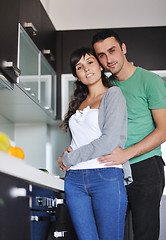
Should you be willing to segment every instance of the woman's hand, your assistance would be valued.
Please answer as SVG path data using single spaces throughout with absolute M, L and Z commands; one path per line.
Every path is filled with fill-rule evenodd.
M 67 167 L 63 165 L 62 158 L 62 156 L 58 158 L 57 161 L 61 170 L 64 172 L 68 169 Z M 66 152 L 67 152 L 67 151 L 66 150 Z
M 68 153 L 74 150 L 69 146 L 69 147 L 66 148 L 66 149 L 57 160 L 58 163 L 60 168 L 64 173 L 68 168 L 64 165 L 62 160 L 64 153 Z

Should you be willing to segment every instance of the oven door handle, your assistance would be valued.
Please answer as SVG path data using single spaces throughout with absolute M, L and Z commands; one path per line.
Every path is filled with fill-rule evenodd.
M 34 215 L 32 216 L 31 217 L 31 221 L 33 222 L 46 221 L 56 221 L 56 217 L 54 216 L 40 216 Z

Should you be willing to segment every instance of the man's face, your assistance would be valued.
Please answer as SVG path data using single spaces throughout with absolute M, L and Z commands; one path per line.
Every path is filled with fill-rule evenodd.
M 122 49 L 118 42 L 114 37 L 110 37 L 98 42 L 96 42 L 93 47 L 100 62 L 104 68 L 112 73 L 112 74 L 117 75 L 122 69 L 124 64 L 126 51 L 126 47 L 124 43 L 122 45 Z

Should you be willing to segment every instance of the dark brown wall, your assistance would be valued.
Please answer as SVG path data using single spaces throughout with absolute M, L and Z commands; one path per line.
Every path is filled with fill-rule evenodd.
M 142 28 L 132 28 L 112 29 L 118 33 L 123 42 L 125 42 L 127 46 L 127 56 L 128 60 L 134 62 L 135 65 L 142 67 L 149 70 L 157 70 L 166 69 L 166 27 L 146 27 Z M 92 36 L 101 29 L 93 29 L 91 30 L 87 30 L 65 31 L 57 31 L 58 47 L 57 58 L 56 58 L 58 66 L 57 68 L 58 82 L 58 118 L 60 115 L 60 90 L 61 86 L 60 81 L 61 81 L 60 76 L 63 73 L 70 73 L 69 59 L 72 52 L 76 49 L 83 46 L 91 46 Z

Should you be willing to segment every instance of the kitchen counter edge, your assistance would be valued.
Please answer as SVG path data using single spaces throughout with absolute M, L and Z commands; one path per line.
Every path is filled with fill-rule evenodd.
M 24 160 L 18 159 L 20 158 L 13 157 L 1 151 L 0 152 L 0 172 L 7 174 L 11 176 L 16 177 L 20 179 L 24 180 L 30 183 L 30 184 L 34 184 L 39 186 L 54 190 L 57 190 L 64 191 L 64 180 L 59 178 L 60 177 L 56 176 L 46 173 L 31 166 L 25 163 Z

